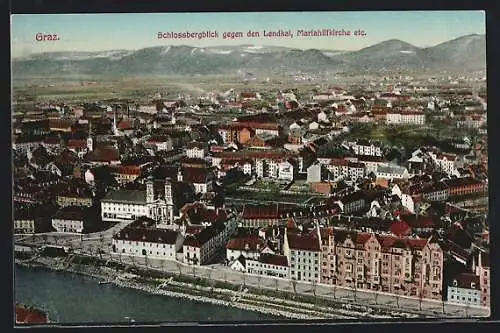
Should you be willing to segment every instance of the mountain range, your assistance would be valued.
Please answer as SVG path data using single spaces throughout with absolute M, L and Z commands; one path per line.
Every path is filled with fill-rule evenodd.
M 121 76 L 179 74 L 177 75 L 240 73 L 269 73 L 301 71 L 310 72 L 367 72 L 413 70 L 427 70 L 457 72 L 484 70 L 486 66 L 486 42 L 485 35 L 474 34 L 460 37 L 428 48 L 420 48 L 400 40 L 392 39 L 355 51 L 340 51 L 312 49 L 304 50 L 274 46 L 245 45 L 208 47 L 202 48 L 187 46 L 166 46 L 150 47 L 137 50 L 117 50 L 98 52 L 55 52 L 35 54 L 22 58 L 13 58 L 12 63 L 13 77 L 23 77 L 59 74 L 75 74 Z

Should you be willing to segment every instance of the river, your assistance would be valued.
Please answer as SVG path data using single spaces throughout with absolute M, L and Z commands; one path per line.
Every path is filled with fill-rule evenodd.
M 33 305 L 48 312 L 51 323 L 72 324 L 99 324 L 126 323 L 132 320 L 136 323 L 171 322 L 251 321 L 274 320 L 279 318 L 268 315 L 205 303 L 189 301 L 188 300 L 150 294 L 136 290 L 116 287 L 112 285 L 99 285 L 97 280 L 69 273 L 51 271 L 40 268 L 27 268 L 15 266 L 15 302 Z

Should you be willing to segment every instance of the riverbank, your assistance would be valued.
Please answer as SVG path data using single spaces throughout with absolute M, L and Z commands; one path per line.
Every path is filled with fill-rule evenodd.
M 385 311 L 362 305 L 336 303 L 319 298 L 295 295 L 282 291 L 273 291 L 260 289 L 211 280 L 203 278 L 136 268 L 114 262 L 85 257 L 74 257 L 72 261 L 65 258 L 54 258 L 38 257 L 31 261 L 16 259 L 16 263 L 25 267 L 39 267 L 59 271 L 65 271 L 75 274 L 84 275 L 118 287 L 134 289 L 151 294 L 173 297 L 198 302 L 208 303 L 245 310 L 258 312 L 278 318 L 307 320 L 316 319 L 384 319 L 418 317 L 418 316 L 397 311 Z

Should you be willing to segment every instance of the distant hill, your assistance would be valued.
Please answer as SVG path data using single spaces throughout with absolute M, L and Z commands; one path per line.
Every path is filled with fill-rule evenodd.
M 235 73 L 239 71 L 263 72 L 284 71 L 338 72 L 349 71 L 392 71 L 409 69 L 444 70 L 450 71 L 479 70 L 486 68 L 486 46 L 485 35 L 468 35 L 428 48 L 419 48 L 400 40 L 394 39 L 386 41 L 355 51 L 332 51 L 312 49 L 302 50 L 283 47 L 250 45 L 206 47 L 202 48 L 187 46 L 170 46 L 150 47 L 134 51 L 124 50 L 116 50 L 97 52 L 58 52 L 38 54 L 23 58 L 13 59 L 13 77 L 37 76 L 58 73 L 97 75 L 152 75 L 183 74 L 187 75 L 200 74 Z
M 436 66 L 442 66 L 469 69 L 473 70 L 479 68 L 486 68 L 486 40 L 485 35 L 475 35 L 469 35 L 445 42 L 425 50 L 427 54 Z

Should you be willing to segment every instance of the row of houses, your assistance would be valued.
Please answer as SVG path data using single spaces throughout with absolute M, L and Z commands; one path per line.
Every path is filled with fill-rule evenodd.
M 69 205 L 60 208 L 56 207 L 49 211 L 49 216 L 39 213 L 44 209 L 40 207 L 18 207 L 14 211 L 14 234 L 31 234 L 55 230 L 56 232 L 73 233 L 80 233 L 89 232 L 95 225 L 97 217 L 90 207 L 80 206 L 73 206 Z
M 179 260 L 185 263 L 196 265 L 203 265 L 209 262 L 217 255 L 219 250 L 224 248 L 227 243 L 236 230 L 237 224 L 236 220 L 231 216 L 226 216 L 226 218 L 217 220 L 207 226 L 195 226 L 182 224 L 171 228 L 166 228 L 158 225 L 158 221 L 145 217 L 140 217 L 113 236 L 112 245 L 113 252 L 127 255 L 169 260 Z
M 286 227 L 281 229 L 283 236 L 283 252 L 271 250 L 264 238 L 255 235 L 231 239 L 226 248 L 228 265 L 233 269 L 252 274 L 270 276 L 318 284 L 334 285 L 356 289 L 378 291 L 419 298 L 442 300 L 444 295 L 449 302 L 481 306 L 489 306 L 489 268 L 488 255 L 482 251 L 473 255 L 475 262 L 469 270 L 445 280 L 444 274 L 445 254 L 439 242 L 432 237 L 427 238 L 403 237 L 382 233 L 354 231 L 346 229 L 318 227 L 305 231 Z

